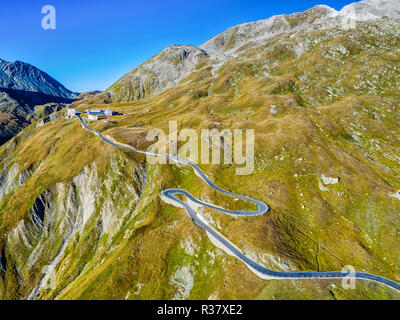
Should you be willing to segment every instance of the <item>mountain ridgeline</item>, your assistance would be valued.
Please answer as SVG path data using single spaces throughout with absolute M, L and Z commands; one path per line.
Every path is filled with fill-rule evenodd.
M 113 94 L 115 101 L 135 101 L 155 95 L 166 89 L 176 86 L 179 82 L 191 74 L 198 68 L 205 66 L 212 66 L 213 70 L 217 69 L 230 59 L 240 56 L 241 53 L 260 46 L 271 39 L 283 34 L 296 34 L 300 32 L 317 28 L 327 29 L 335 27 L 351 28 L 353 23 L 383 18 L 398 19 L 400 15 L 400 0 L 369 0 L 354 3 L 344 7 L 340 12 L 324 5 L 320 5 L 303 12 L 286 15 L 278 15 L 265 20 L 247 23 L 230 28 L 198 47 L 183 45 L 174 45 L 170 46 L 124 76 L 106 91 Z
M 1 59 L 0 60 L 0 88 L 18 91 L 27 92 L 41 93 L 48 96 L 63 98 L 69 100 L 73 99 L 76 95 L 67 89 L 60 83 L 46 73 L 31 65 L 20 61 L 13 62 L 7 62 Z
M 77 95 L 67 89 L 60 83 L 47 74 L 34 66 L 20 61 L 10 62 L 0 59 L 0 120 L 2 124 L 2 128 L 0 132 L 0 144 L 10 139 L 29 123 L 28 116 L 34 112 L 36 106 L 51 103 L 71 103 Z

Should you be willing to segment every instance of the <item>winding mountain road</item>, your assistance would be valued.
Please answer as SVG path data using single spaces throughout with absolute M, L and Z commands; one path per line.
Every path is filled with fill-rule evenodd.
M 363 272 L 352 271 L 302 272 L 286 272 L 274 271 L 266 268 L 245 255 L 241 250 L 232 243 L 219 232 L 208 224 L 202 217 L 196 214 L 195 205 L 208 207 L 235 216 L 253 216 L 265 214 L 269 211 L 269 207 L 262 202 L 248 197 L 232 193 L 217 186 L 202 172 L 200 168 L 191 162 L 164 154 L 159 154 L 154 152 L 141 150 L 116 144 L 108 139 L 101 133 L 88 127 L 86 123 L 79 114 L 77 116 L 82 124 L 83 128 L 97 135 L 106 143 L 118 149 L 135 152 L 148 155 L 164 157 L 173 161 L 179 163 L 192 167 L 196 174 L 212 188 L 222 193 L 244 200 L 251 202 L 257 206 L 257 211 L 251 211 L 242 210 L 236 211 L 230 211 L 199 200 L 186 191 L 179 189 L 170 189 L 162 191 L 162 199 L 168 203 L 185 209 L 190 218 L 194 221 L 195 224 L 205 230 L 213 243 L 240 260 L 253 272 L 262 279 L 290 279 L 294 280 L 305 279 L 360 279 L 380 283 L 400 292 L 400 284 L 392 280 L 376 275 Z M 189 201 L 187 202 L 180 200 L 177 195 L 185 195 Z

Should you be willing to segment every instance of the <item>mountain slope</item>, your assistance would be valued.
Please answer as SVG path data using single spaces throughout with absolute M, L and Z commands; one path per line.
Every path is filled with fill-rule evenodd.
M 383 17 L 387 17 L 392 19 L 396 19 L 400 17 L 400 0 L 363 0 L 365 1 L 356 2 L 349 5 L 343 8 L 339 13 L 343 15 L 349 17 L 353 19 L 364 21 L 382 18 Z
M 11 114 L 3 113 L 0 112 L 0 145 L 7 141 L 13 137 L 20 132 L 21 128 L 22 128 L 26 127 L 29 123 L 25 118 L 19 117 Z
M 0 89 L 3 88 L 19 91 L 43 93 L 48 96 L 58 97 L 59 98 L 72 99 L 77 95 L 67 89 L 60 83 L 41 70 L 27 63 L 24 63 L 20 61 L 10 62 L 0 59 Z
M 198 48 L 191 46 L 182 46 L 172 45 L 126 75 L 110 87 L 107 91 L 113 94 L 115 100 L 130 101 L 139 100 L 159 93 L 166 89 L 176 85 L 195 70 L 197 64 L 203 62 L 208 55 L 215 64 L 221 64 L 231 57 L 234 51 L 245 44 L 258 43 L 267 40 L 275 35 L 290 31 L 297 28 L 302 28 L 306 25 L 334 15 L 336 11 L 326 6 L 318 6 L 303 13 L 291 15 L 287 18 L 284 15 L 280 16 L 276 16 L 266 20 L 245 24 L 231 28 L 210 40 Z
M 21 120 L 21 118 L 27 119 L 29 115 L 33 112 L 36 106 L 52 102 L 55 103 L 68 103 L 72 102 L 76 95 L 46 73 L 31 65 L 20 61 L 13 62 L 13 63 L 0 59 L 0 112 L 9 114 L 10 117 L 2 116 L 2 124 L 6 127 L 12 128 L 12 130 L 4 130 L 0 132 L 0 141 L 3 142 L 12 137 L 11 133 L 16 134 L 30 122 Z M 22 121 L 15 121 L 16 117 Z M 13 121 L 9 124 L 7 121 Z
M 333 9 L 327 6 L 319 5 L 304 12 L 285 15 L 274 16 L 268 19 L 243 24 L 230 28 L 201 45 L 200 48 L 212 55 L 221 56 L 230 56 L 234 55 L 235 51 L 244 46 L 244 50 L 250 46 L 258 45 L 272 38 L 277 35 L 287 32 L 304 29 L 309 26 L 318 24 L 331 17 L 337 16 L 337 12 Z
M 107 91 L 112 93 L 117 100 L 133 101 L 138 100 L 157 94 L 166 89 L 177 85 L 179 81 L 183 79 L 191 73 L 199 62 L 205 59 L 207 55 L 204 51 L 192 46 L 182 46 L 172 45 L 167 48 L 140 66 L 131 71 L 113 85 Z

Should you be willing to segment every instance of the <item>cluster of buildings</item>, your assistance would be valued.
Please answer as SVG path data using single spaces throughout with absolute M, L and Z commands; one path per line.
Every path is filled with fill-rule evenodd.
M 95 109 L 89 110 L 82 112 L 73 108 L 67 108 L 67 113 L 66 118 L 69 119 L 74 117 L 79 114 L 83 114 L 83 113 L 87 115 L 88 120 L 96 121 L 103 118 L 120 114 L 116 111 L 108 110 Z
M 67 112 L 66 117 L 67 119 L 71 119 L 72 118 L 78 114 L 82 113 L 81 112 L 76 110 L 77 109 L 71 108 L 67 108 Z

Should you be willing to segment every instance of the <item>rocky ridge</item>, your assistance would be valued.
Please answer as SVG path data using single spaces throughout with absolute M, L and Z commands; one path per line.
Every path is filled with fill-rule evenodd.
M 259 46 L 276 36 L 286 33 L 318 28 L 331 28 L 335 26 L 347 28 L 358 21 L 366 21 L 386 17 L 397 20 L 400 16 L 400 0 L 367 0 L 351 4 L 338 11 L 326 5 L 318 5 L 304 12 L 287 15 L 279 15 L 263 20 L 243 24 L 230 28 L 214 37 L 197 48 L 193 46 L 182 46 L 172 45 L 124 76 L 107 90 L 113 96 L 114 100 L 123 101 L 137 101 L 157 94 L 176 85 L 182 80 L 196 70 L 196 66 L 200 67 L 206 58 L 213 67 L 213 72 L 219 69 L 227 60 L 236 56 L 243 50 L 247 50 L 253 47 Z

